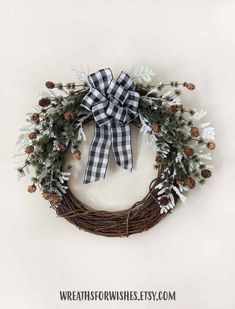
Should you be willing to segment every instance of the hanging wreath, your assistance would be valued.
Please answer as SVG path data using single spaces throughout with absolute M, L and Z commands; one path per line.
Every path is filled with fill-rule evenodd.
M 28 188 L 28 192 L 33 193 L 38 188 L 42 191 L 42 195 L 56 211 L 57 215 L 64 218 L 78 227 L 92 233 L 107 236 L 126 236 L 147 230 L 156 224 L 174 208 L 179 198 L 183 203 L 186 199 L 184 192 L 195 187 L 196 183 L 204 184 L 206 179 L 210 178 L 212 166 L 206 165 L 205 161 L 211 159 L 211 153 L 206 151 L 215 149 L 214 136 L 214 129 L 207 123 L 199 123 L 200 119 L 206 115 L 205 111 L 184 107 L 181 103 L 181 88 L 192 90 L 196 89 L 192 83 L 172 81 L 168 83 L 160 82 L 156 84 L 151 84 L 151 78 L 154 74 L 152 70 L 138 66 L 132 71 L 131 77 L 123 71 L 115 80 L 110 69 L 103 69 L 88 76 L 87 80 L 77 83 L 69 83 L 65 84 L 46 81 L 47 92 L 43 92 L 34 113 L 30 114 L 28 119 L 29 125 L 23 128 L 17 144 L 20 150 L 24 149 L 23 165 L 17 169 L 20 178 L 30 166 L 35 169 L 35 175 L 32 179 L 32 183 Z M 119 211 L 96 210 L 85 204 L 73 195 L 66 184 L 69 179 L 71 166 L 65 166 L 65 153 L 70 152 L 74 160 L 80 160 L 82 154 L 79 149 L 81 144 L 85 139 L 83 125 L 92 120 L 95 126 L 94 138 L 91 144 L 84 180 L 86 184 L 105 178 L 109 157 L 110 149 L 112 149 L 117 164 L 122 167 L 131 171 L 132 167 L 131 135 L 130 124 L 137 126 L 146 136 L 156 155 L 154 166 L 156 170 L 156 178 L 150 183 L 147 195 L 128 209 Z M 79 79 L 84 75 L 84 71 L 78 71 Z

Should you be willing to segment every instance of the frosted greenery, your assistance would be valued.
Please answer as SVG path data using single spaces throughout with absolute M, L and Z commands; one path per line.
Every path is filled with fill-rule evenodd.
M 162 212 L 166 212 L 174 207 L 174 195 L 178 196 L 184 203 L 185 199 L 184 192 L 191 189 L 198 183 L 203 184 L 211 175 L 212 166 L 205 163 L 212 158 L 209 150 L 214 149 L 215 145 L 212 141 L 214 137 L 214 129 L 207 123 L 200 123 L 201 118 L 205 116 L 205 111 L 197 111 L 191 107 L 184 107 L 181 102 L 181 95 L 182 89 L 194 90 L 194 84 L 174 81 L 168 83 L 160 82 L 156 84 L 150 84 L 151 78 L 154 74 L 152 70 L 141 67 L 134 69 L 133 80 L 136 84 L 136 91 L 140 92 L 139 117 L 134 121 L 140 123 L 141 131 L 147 136 L 148 142 L 156 153 L 156 160 L 154 167 L 162 170 L 161 181 L 158 187 L 160 191 L 157 197 L 160 203 Z M 35 173 L 31 180 L 31 184 L 27 190 L 32 193 L 38 188 L 43 191 L 43 196 L 55 206 L 59 204 L 67 189 L 67 180 L 69 179 L 71 166 L 65 166 L 64 161 L 65 152 L 71 152 L 74 159 L 79 160 L 81 155 L 79 147 L 84 137 L 83 124 L 87 121 L 92 120 L 92 115 L 80 107 L 80 102 L 89 90 L 88 84 L 84 80 L 81 84 L 69 83 L 65 84 L 59 83 L 55 84 L 51 82 L 46 83 L 48 90 L 42 93 L 42 97 L 35 108 L 35 111 L 29 114 L 26 120 L 29 124 L 21 129 L 22 133 L 17 143 L 17 156 L 22 154 L 23 158 L 21 165 L 17 169 L 19 177 L 24 176 L 31 167 Z

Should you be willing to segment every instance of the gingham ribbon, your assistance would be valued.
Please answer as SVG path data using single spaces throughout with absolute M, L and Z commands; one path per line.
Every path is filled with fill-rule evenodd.
M 84 183 L 89 183 L 105 177 L 111 145 L 114 155 L 117 164 L 125 169 L 132 170 L 132 160 L 131 137 L 130 128 L 129 124 L 138 114 L 139 94 L 134 91 L 134 85 L 131 79 L 126 73 L 122 72 L 116 80 L 114 80 L 110 69 L 102 69 L 88 76 L 88 80 L 91 86 L 89 93 L 84 97 L 80 105 L 92 113 L 95 121 L 95 134 L 91 145 L 85 174 Z

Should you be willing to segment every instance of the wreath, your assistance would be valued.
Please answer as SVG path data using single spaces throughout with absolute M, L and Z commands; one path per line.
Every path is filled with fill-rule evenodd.
M 184 107 L 181 103 L 181 93 L 183 88 L 194 91 L 195 87 L 192 83 L 172 81 L 168 83 L 162 82 L 153 85 L 150 80 L 155 73 L 150 69 L 138 66 L 127 73 L 123 72 L 114 80 L 111 69 L 103 69 L 87 76 L 82 70 L 77 71 L 79 83 L 72 82 L 65 84 L 46 81 L 47 91 L 43 92 L 34 112 L 28 115 L 27 121 L 29 124 L 23 128 L 17 144 L 18 149 L 17 153 L 24 156 L 21 165 L 17 169 L 19 177 L 24 176 L 31 166 L 35 171 L 35 175 L 32 179 L 32 183 L 28 188 L 28 192 L 33 193 L 39 188 L 42 192 L 43 198 L 49 201 L 51 207 L 56 211 L 57 215 L 64 218 L 81 229 L 96 234 L 113 237 L 118 236 L 126 236 L 147 230 L 155 225 L 169 213 L 175 207 L 177 200 L 186 201 L 185 192 L 195 187 L 196 183 L 203 184 L 212 174 L 212 166 L 204 163 L 212 158 L 209 150 L 215 149 L 214 136 L 214 129 L 207 123 L 200 123 L 201 118 L 206 115 L 205 111 Z M 86 184 L 104 178 L 108 164 L 110 149 L 112 150 L 117 164 L 122 167 L 131 171 L 132 167 L 131 134 L 130 124 L 137 126 L 147 137 L 148 142 L 156 154 L 156 159 L 153 163 L 156 170 L 156 178 L 151 182 L 146 196 L 126 210 L 118 211 L 97 210 L 85 204 L 73 195 L 68 187 L 68 182 L 72 167 L 65 164 L 65 154 L 69 152 L 74 160 L 80 160 L 81 156 L 80 145 L 85 140 L 84 125 L 93 120 L 95 128 L 94 138 L 91 144 L 84 180 Z

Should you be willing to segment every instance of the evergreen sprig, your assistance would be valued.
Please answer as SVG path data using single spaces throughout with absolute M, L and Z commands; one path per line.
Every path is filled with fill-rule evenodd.
M 206 179 L 211 176 L 210 165 L 208 168 L 203 159 L 203 152 L 207 149 L 211 150 L 215 148 L 215 144 L 207 139 L 213 138 L 213 134 L 209 136 L 202 137 L 205 126 L 197 123 L 196 110 L 184 108 L 180 101 L 181 91 L 178 87 L 183 86 L 193 91 L 196 87 L 190 83 L 179 83 L 175 81 L 168 84 L 162 83 L 152 86 L 143 87 L 139 84 L 137 86 L 141 93 L 139 109 L 143 126 L 145 127 L 145 131 L 150 135 L 155 144 L 154 150 L 157 151 L 155 169 L 162 168 L 162 181 L 159 186 L 158 198 L 161 205 L 161 211 L 166 212 L 175 206 L 174 201 L 174 194 L 178 195 L 184 202 L 185 198 L 182 194 L 183 192 L 194 188 L 197 182 L 204 185 Z M 177 87 L 177 90 L 169 90 L 164 93 L 161 92 L 165 86 L 172 88 Z
M 174 81 L 167 83 L 161 82 L 155 85 L 145 84 L 152 72 L 148 70 L 144 72 L 141 67 L 137 75 L 141 72 L 145 75 L 145 83 L 136 83 L 136 91 L 140 93 L 139 110 L 139 118 L 143 131 L 147 133 L 150 140 L 154 142 L 156 156 L 155 169 L 162 169 L 161 181 L 158 186 L 158 199 L 161 206 L 161 211 L 166 212 L 174 207 L 174 194 L 184 201 L 183 191 L 194 188 L 196 182 L 203 184 L 211 175 L 210 168 L 204 163 L 205 159 L 210 159 L 210 155 L 203 153 L 205 149 L 214 149 L 215 145 L 212 141 L 214 134 L 211 127 L 205 131 L 206 124 L 201 125 L 196 122 L 203 116 L 205 112 L 185 108 L 181 103 L 181 86 L 191 90 L 195 88 L 193 84 L 185 82 L 181 83 Z M 50 90 L 39 101 L 35 114 L 31 113 L 27 119 L 29 126 L 23 129 L 25 133 L 21 135 L 19 145 L 24 148 L 26 157 L 22 165 L 17 169 L 20 176 L 24 176 L 28 167 L 34 167 L 35 175 L 32 179 L 32 183 L 28 188 L 28 192 L 36 192 L 37 185 L 42 190 L 44 198 L 48 199 L 54 206 L 58 205 L 67 189 L 66 183 L 69 178 L 71 165 L 65 168 L 64 163 L 64 153 L 70 150 L 74 159 L 80 159 L 81 155 L 79 148 L 81 140 L 81 128 L 82 120 L 91 116 L 79 104 L 89 89 L 86 83 L 77 85 L 73 83 L 60 83 L 46 82 L 46 87 Z M 52 92 L 52 88 L 60 92 L 60 93 Z

